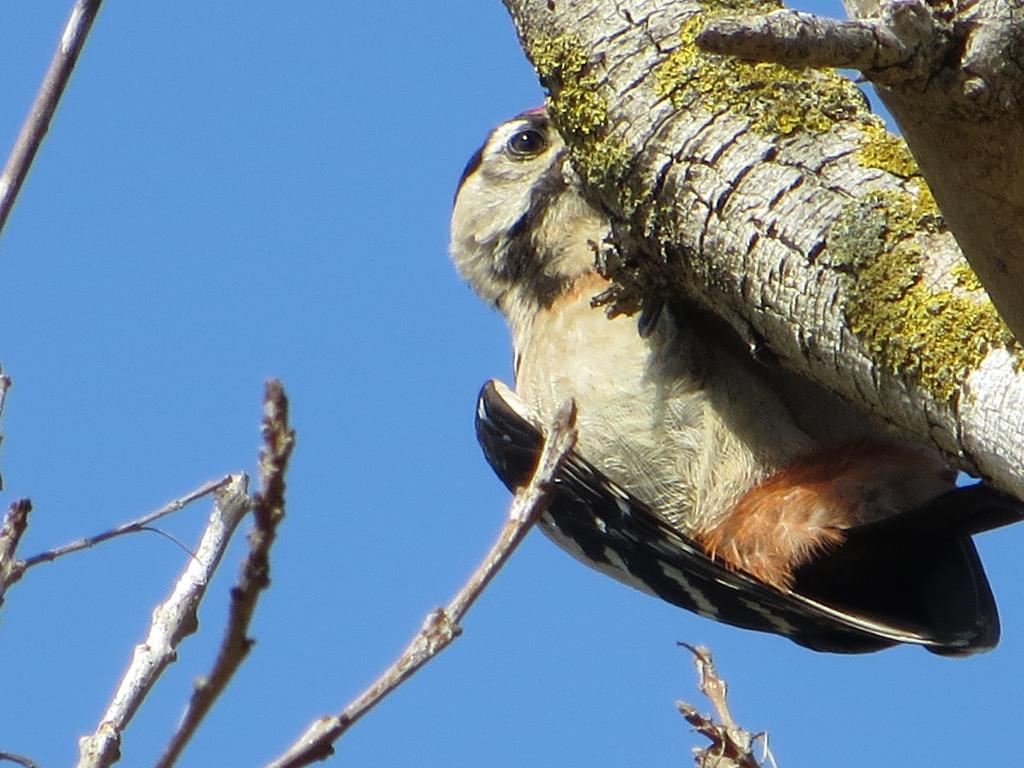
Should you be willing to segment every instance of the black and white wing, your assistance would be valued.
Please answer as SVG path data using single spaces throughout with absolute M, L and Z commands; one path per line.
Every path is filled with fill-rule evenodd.
M 669 525 L 647 505 L 613 483 L 575 451 L 563 465 L 548 508 L 539 523 L 548 536 L 583 562 L 624 582 L 705 617 L 744 628 L 779 634 L 814 650 L 841 653 L 872 652 L 900 643 L 920 644 L 934 653 L 957 655 L 989 650 L 999 641 L 999 622 L 994 600 L 970 535 L 1023 517 L 1021 503 L 982 486 L 957 489 L 913 512 L 847 531 L 844 544 L 797 571 L 794 589 L 783 592 L 709 557 L 697 542 Z M 486 458 L 505 485 L 513 491 L 530 479 L 544 439 L 525 406 L 506 385 L 492 380 L 483 387 L 477 403 L 476 432 Z

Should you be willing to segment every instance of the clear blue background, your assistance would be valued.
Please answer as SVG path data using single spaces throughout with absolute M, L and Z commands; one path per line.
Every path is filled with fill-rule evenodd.
M 457 279 L 446 255 L 447 221 L 456 179 L 491 125 L 543 99 L 499 0 L 445 3 L 107 3 L 0 245 L 0 358 L 15 381 L 3 425 L 4 503 L 27 494 L 36 508 L 21 551 L 27 555 L 134 517 L 226 472 L 255 468 L 262 381 L 276 375 L 288 386 L 299 441 L 289 478 L 288 511 L 274 555 L 273 582 L 254 619 L 254 652 L 183 759 L 188 766 L 260 765 L 285 748 L 315 716 L 339 710 L 397 655 L 430 609 L 448 599 L 489 547 L 509 499 L 480 456 L 472 431 L 473 398 L 485 378 L 511 375 L 504 324 Z M 782 766 L 912 766 L 1005 764 L 1017 752 L 1024 629 L 1020 529 L 990 534 L 979 542 L 1002 608 L 1005 642 L 993 653 L 967 660 L 939 659 L 913 647 L 852 658 L 813 654 L 782 639 L 721 627 L 589 572 L 535 532 L 466 620 L 463 638 L 338 742 L 338 766 L 688 765 L 690 747 L 703 743 L 674 710 L 680 697 L 701 705 L 690 657 L 675 642 L 708 643 L 730 684 L 734 714 L 747 728 L 767 731 Z M 165 597 L 186 556 L 158 535 L 137 535 L 30 571 L 10 592 L 0 615 L 0 749 L 24 753 L 50 768 L 74 762 L 79 735 L 92 731 L 156 604 Z M 200 634 L 189 639 L 124 738 L 124 765 L 152 765 L 199 676 L 210 666 L 243 547 L 236 545 L 203 606 Z M 71 0 L 0 4 L 0 146 L 9 147 L 51 54 Z M 207 512 L 194 505 L 164 525 L 191 545 Z M 841 16 L 839 0 L 804 6 Z

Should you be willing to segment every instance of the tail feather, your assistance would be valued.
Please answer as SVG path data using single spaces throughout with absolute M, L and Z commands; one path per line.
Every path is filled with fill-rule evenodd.
M 981 561 L 970 535 L 1022 520 L 1024 509 L 1019 501 L 981 484 L 953 490 L 907 513 L 847 530 L 845 541 L 837 548 L 797 569 L 794 589 L 815 598 L 873 616 L 927 627 L 931 634 L 939 638 L 971 637 L 967 647 L 933 647 L 936 652 L 956 655 L 989 650 L 998 643 L 1000 631 L 997 608 Z

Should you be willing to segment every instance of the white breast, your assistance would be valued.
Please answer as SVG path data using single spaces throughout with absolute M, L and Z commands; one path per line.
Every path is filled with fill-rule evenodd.
M 545 421 L 570 396 L 578 405 L 579 451 L 612 479 L 660 511 L 674 525 L 690 533 L 713 526 L 745 492 L 791 458 L 812 448 L 814 444 L 793 422 L 788 412 L 768 389 L 729 358 L 698 348 L 667 312 L 661 316 L 653 334 L 645 340 L 638 335 L 636 318 L 622 316 L 609 320 L 602 309 L 589 306 L 597 285 L 588 285 L 571 292 L 553 306 L 512 327 L 517 356 L 517 392 Z

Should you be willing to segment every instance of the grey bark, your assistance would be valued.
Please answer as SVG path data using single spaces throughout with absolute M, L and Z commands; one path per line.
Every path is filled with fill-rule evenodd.
M 879 82 L 879 94 L 901 126 L 947 220 L 958 241 L 1004 318 L 1019 338 L 1024 337 L 1024 195 L 1024 127 L 1021 110 L 1024 99 L 1024 10 L 1021 3 L 1004 0 L 985 0 L 981 2 L 959 2 L 957 10 L 936 32 L 949 42 L 938 52 L 961 51 L 950 65 L 945 56 L 921 76 L 909 82 Z M 862 12 L 872 12 L 877 3 L 872 0 Z
M 1021 145 L 987 141 L 985 163 L 965 148 L 983 140 L 985 121 L 1019 118 L 1012 68 L 985 64 L 987 99 L 953 98 L 964 89 L 946 88 L 948 110 L 919 111 L 909 96 L 933 80 L 937 58 L 916 27 L 880 36 L 886 97 L 898 116 L 912 123 L 907 134 L 940 137 L 916 152 L 942 206 L 942 216 L 905 145 L 885 132 L 853 85 L 829 71 L 788 68 L 704 52 L 695 40 L 714 20 L 776 7 L 748 0 L 689 2 L 685 0 L 506 0 L 525 48 L 549 91 L 551 109 L 590 191 L 613 216 L 615 237 L 602 256 L 621 287 L 615 297 L 621 309 L 632 310 L 659 293 L 688 296 L 716 312 L 782 365 L 827 387 L 903 436 L 934 445 L 956 459 L 961 467 L 1019 495 L 1024 494 L 1024 385 L 1020 348 L 965 263 L 951 227 L 983 265 L 986 247 L 1006 243 L 1017 256 L 1018 216 Z M 1000 278 L 979 266 L 981 277 L 1024 309 L 1024 280 Z M 908 39 L 914 59 L 893 66 L 891 54 Z M 975 43 L 1017 39 L 985 26 Z M 1007 172 L 998 190 L 983 186 L 996 164 Z M 943 146 L 941 135 L 952 123 L 960 127 Z M 987 119 L 966 113 L 972 103 L 984 108 Z M 972 62 L 997 61 L 970 50 Z M 1019 16 L 1023 0 L 1009 0 Z M 926 92 L 934 106 L 941 94 Z M 976 11 L 986 3 L 964 3 Z

